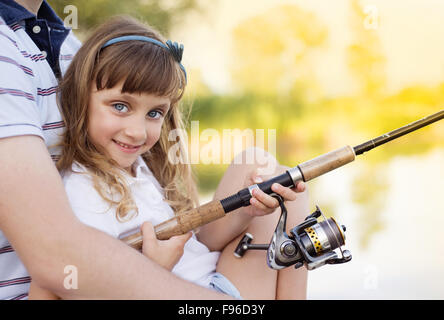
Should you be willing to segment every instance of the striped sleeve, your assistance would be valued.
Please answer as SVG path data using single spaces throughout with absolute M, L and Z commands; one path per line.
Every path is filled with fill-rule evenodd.
M 40 115 L 37 105 L 37 97 L 38 94 L 35 82 L 35 74 L 32 67 L 36 62 L 22 50 L 14 39 L 14 35 L 8 27 L 4 25 L 0 25 L 0 128 L 0 138 L 21 135 L 36 135 L 43 138 Z

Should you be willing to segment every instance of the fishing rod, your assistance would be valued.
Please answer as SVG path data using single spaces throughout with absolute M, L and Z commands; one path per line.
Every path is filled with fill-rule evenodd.
M 281 269 L 293 265 L 298 268 L 305 264 L 307 269 L 311 270 L 327 264 L 336 264 L 351 261 L 351 253 L 347 250 L 342 250 L 342 246 L 345 245 L 345 226 L 341 225 L 333 218 L 326 218 L 319 207 L 300 224 L 292 229 L 289 234 L 285 233 L 287 213 L 282 197 L 270 190 L 273 183 L 279 183 L 285 187 L 294 188 L 300 180 L 306 182 L 353 161 L 355 157 L 381 145 L 440 120 L 444 118 L 444 108 L 443 110 L 353 147 L 347 146 L 337 149 L 302 163 L 288 170 L 284 173 L 261 183 L 249 186 L 232 195 L 220 200 L 214 200 L 180 215 L 174 217 L 155 226 L 156 237 L 160 240 L 166 240 L 173 236 L 184 234 L 192 230 L 223 217 L 230 212 L 242 207 L 250 205 L 253 190 L 257 188 L 278 199 L 281 210 L 281 215 L 272 238 L 269 244 L 252 244 L 253 236 L 247 233 L 240 241 L 234 253 L 235 256 L 241 258 L 247 250 L 267 250 L 267 264 L 274 269 Z M 120 239 L 135 249 L 142 250 L 142 235 L 140 231 Z M 341 257 L 334 251 L 339 248 Z M 317 219 L 323 216 L 323 221 Z

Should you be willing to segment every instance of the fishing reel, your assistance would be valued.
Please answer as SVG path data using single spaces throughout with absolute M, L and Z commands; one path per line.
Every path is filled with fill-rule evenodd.
M 294 265 L 296 269 L 305 264 L 308 270 L 312 270 L 317 268 L 326 264 L 338 264 L 350 261 L 352 258 L 350 251 L 341 248 L 345 243 L 345 226 L 340 226 L 334 218 L 326 218 L 317 205 L 316 210 L 307 217 L 304 222 L 291 229 L 289 236 L 285 231 L 286 229 L 287 211 L 282 197 L 276 194 L 272 194 L 279 202 L 281 210 L 281 215 L 272 238 L 270 244 L 252 244 L 253 236 L 247 232 L 239 243 L 234 252 L 235 257 L 241 258 L 247 250 L 267 250 L 267 263 L 270 268 L 275 269 L 281 269 Z M 340 258 L 334 250 L 339 248 L 341 254 Z M 320 216 L 324 217 L 322 221 L 317 221 Z

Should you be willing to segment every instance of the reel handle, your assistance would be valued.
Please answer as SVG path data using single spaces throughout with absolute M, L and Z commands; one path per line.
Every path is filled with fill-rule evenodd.
M 244 257 L 243 256 L 247 250 L 267 250 L 268 248 L 268 244 L 251 244 L 253 237 L 250 233 L 246 233 L 242 239 L 241 239 L 236 248 L 234 251 L 234 256 L 238 258 Z

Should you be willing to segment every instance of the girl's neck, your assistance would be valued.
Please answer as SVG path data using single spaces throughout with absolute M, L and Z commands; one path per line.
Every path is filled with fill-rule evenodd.
M 136 173 L 135 171 L 134 164 L 132 165 L 128 168 L 125 168 L 124 171 L 128 173 L 131 177 L 136 177 Z

